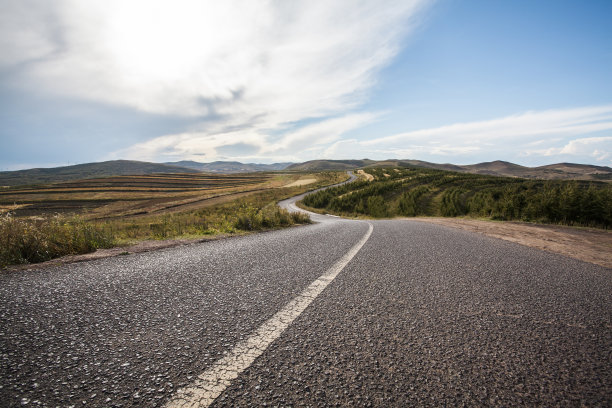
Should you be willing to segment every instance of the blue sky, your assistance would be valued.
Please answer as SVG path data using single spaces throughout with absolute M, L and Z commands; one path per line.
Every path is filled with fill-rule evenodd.
M 142 1 L 0 0 L 0 165 L 0 170 L 53 166 L 122 158 L 160 162 L 187 159 L 202 161 L 229 160 L 256 162 L 302 161 L 320 158 L 401 158 L 465 164 L 499 159 L 532 166 L 566 161 L 612 166 L 612 23 L 612 1 L 525 1 L 465 0 L 257 2 Z

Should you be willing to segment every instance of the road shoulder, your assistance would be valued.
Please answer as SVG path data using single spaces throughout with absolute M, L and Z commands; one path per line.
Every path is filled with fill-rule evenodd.
M 517 222 L 502 222 L 457 218 L 421 217 L 423 218 L 409 218 L 415 221 L 432 223 L 478 233 L 546 251 L 564 255 L 572 258 L 610 268 L 612 268 L 612 232 L 608 231 L 582 228 L 576 228 L 551 225 L 540 225 Z

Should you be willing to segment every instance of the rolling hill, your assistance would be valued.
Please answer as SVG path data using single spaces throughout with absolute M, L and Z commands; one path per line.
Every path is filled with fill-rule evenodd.
M 24 170 L 0 172 L 0 186 L 11 186 L 53 183 L 74 180 L 123 175 L 140 175 L 160 173 L 196 173 L 201 172 L 227 174 L 287 170 L 296 171 L 349 170 L 359 168 L 384 167 L 414 167 L 500 176 L 517 177 L 532 179 L 564 179 L 612 181 L 612 167 L 567 163 L 561 163 L 535 167 L 527 167 L 503 161 L 495 161 L 469 165 L 440 164 L 417 160 L 401 160 L 393 159 L 380 161 L 362 159 L 360 160 L 314 160 L 301 163 L 285 163 L 263 164 L 222 161 L 203 163 L 192 161 L 181 161 L 165 163 L 158 163 L 124 160 L 118 160 L 50 168 L 37 168 Z
M 89 163 L 51 168 L 37 168 L 24 170 L 0 172 L 0 186 L 10 186 L 53 183 L 74 180 L 125 175 L 140 175 L 160 173 L 197 173 L 201 172 L 227 174 L 282 170 L 293 163 L 262 164 L 219 161 L 208 163 L 203 163 L 192 161 L 183 161 L 164 163 L 156 163 L 126 160 L 115 160 L 95 163 Z
M 313 160 L 302 163 L 293 164 L 287 167 L 286 170 L 306 171 L 315 170 L 347 170 L 370 166 L 368 165 L 379 163 L 377 161 L 366 159 L 360 160 Z
M 398 160 L 394 159 L 379 161 L 364 159 L 362 160 L 314 160 L 288 166 L 286 170 L 348 170 L 357 168 L 380 167 L 415 167 L 472 173 L 476 174 L 515 177 L 534 179 L 566 179 L 612 181 L 612 168 L 608 167 L 583 164 L 565 163 L 554 164 L 536 167 L 527 167 L 503 161 L 495 161 L 469 165 L 440 164 L 417 160 Z
M 463 167 L 450 164 L 439 164 L 416 160 L 401 160 L 393 159 L 378 161 L 366 159 L 360 160 L 314 160 L 301 163 L 293 164 L 287 167 L 286 170 L 297 170 L 301 171 L 320 170 L 348 170 L 357 168 L 378 167 L 419 167 L 446 170 L 455 171 L 463 171 Z
M 208 163 L 204 163 L 193 161 L 178 161 L 176 162 L 168 162 L 163 164 L 184 167 L 203 172 L 231 174 L 232 173 L 246 173 L 264 171 L 270 171 L 283 170 L 293 163 L 279 163 L 267 164 L 247 163 L 243 163 L 232 161 L 217 161 Z
M 146 162 L 123 160 L 108 161 L 50 168 L 37 168 L 24 170 L 0 172 L 0 186 L 9 186 L 39 184 L 44 184 L 65 181 L 101 177 L 123 175 L 138 175 L 158 173 L 194 173 L 198 171 L 189 168 L 170 165 Z

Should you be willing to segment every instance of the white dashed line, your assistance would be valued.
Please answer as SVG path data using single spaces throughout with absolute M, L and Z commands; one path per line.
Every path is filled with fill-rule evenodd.
M 166 408 L 185 408 L 208 407 L 231 383 L 242 372 L 250 366 L 256 358 L 260 356 L 311 303 L 334 279 L 360 250 L 372 234 L 373 227 L 370 223 L 367 233 L 339 260 L 324 274 L 312 283 L 299 295 L 292 300 L 283 308 L 256 330 L 245 340 L 239 343 L 224 357 L 213 364 L 210 368 L 200 375 L 194 383 L 177 391 L 176 395 L 166 404 Z

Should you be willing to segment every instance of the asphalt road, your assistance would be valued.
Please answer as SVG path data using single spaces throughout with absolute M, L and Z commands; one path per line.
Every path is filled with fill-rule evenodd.
M 316 214 L 317 224 L 248 236 L 43 269 L 0 274 L 0 406 L 150 407 L 176 404 L 176 398 L 201 386 L 204 376 L 235 353 L 248 355 L 243 346 L 257 336 L 253 361 L 237 356 L 246 365 L 224 384 L 211 406 L 400 406 L 479 405 L 610 406 L 612 402 L 612 270 L 468 232 L 418 222 L 402 221 L 354 221 Z M 291 319 L 285 319 L 287 307 L 293 310 Z M 273 330 L 270 323 L 286 322 Z

